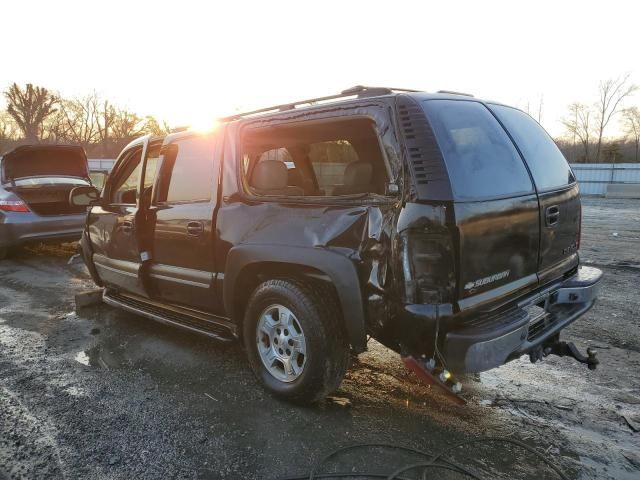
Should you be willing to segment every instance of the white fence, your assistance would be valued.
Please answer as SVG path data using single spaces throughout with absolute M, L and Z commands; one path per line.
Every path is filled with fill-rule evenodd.
M 115 163 L 115 159 L 88 159 L 89 169 L 93 171 L 97 170 L 104 171 L 110 171 Z
M 640 184 L 640 163 L 617 163 L 619 164 L 605 163 L 579 164 L 573 163 L 571 166 L 575 174 L 580 185 L 580 190 L 583 195 L 605 195 L 608 184 Z

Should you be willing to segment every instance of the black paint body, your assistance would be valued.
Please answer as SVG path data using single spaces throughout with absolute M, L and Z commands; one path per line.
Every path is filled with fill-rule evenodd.
M 189 312 L 239 333 L 247 297 L 262 279 L 277 276 L 298 276 L 331 283 L 338 297 L 353 352 L 365 351 L 368 334 L 399 352 L 432 356 L 437 345 L 455 366 L 457 357 L 465 353 L 446 349 L 446 335 L 487 314 L 507 319 L 507 312 L 519 302 L 577 271 L 580 224 L 580 200 L 576 181 L 553 191 L 539 192 L 532 181 L 532 191 L 521 195 L 461 201 L 454 199 L 446 167 L 430 125 L 420 107 L 422 101 L 441 98 L 459 100 L 458 95 L 392 94 L 320 105 L 226 122 L 211 137 L 211 151 L 217 175 L 210 202 L 159 206 L 146 204 L 139 193 L 136 205 L 116 206 L 103 203 L 92 207 L 83 241 L 84 257 L 96 281 L 110 289 L 125 292 Z M 363 117 L 373 121 L 387 164 L 391 194 L 350 197 L 260 197 L 252 195 L 243 185 L 239 167 L 244 132 L 249 129 L 294 122 L 318 121 L 342 117 Z M 545 225 L 545 211 L 551 206 L 560 211 L 557 223 Z M 146 148 L 149 138 L 135 141 L 125 149 Z M 145 267 L 139 253 L 149 249 L 153 259 Z M 165 145 L 187 133 L 179 133 L 162 139 Z M 196 221 L 203 229 L 195 235 L 188 230 Z M 423 266 L 416 266 L 416 258 L 425 259 Z M 108 199 L 109 180 L 102 195 Z

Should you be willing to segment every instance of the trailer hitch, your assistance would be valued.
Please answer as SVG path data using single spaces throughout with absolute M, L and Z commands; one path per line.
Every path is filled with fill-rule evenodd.
M 541 350 L 530 352 L 530 358 L 532 362 L 543 359 L 540 356 L 556 355 L 561 357 L 566 356 L 571 357 L 581 363 L 586 364 L 590 370 L 595 370 L 599 362 L 597 355 L 597 351 L 591 348 L 587 348 L 587 354 L 586 356 L 579 351 L 577 346 L 571 342 L 557 341 L 553 343 L 545 345 Z

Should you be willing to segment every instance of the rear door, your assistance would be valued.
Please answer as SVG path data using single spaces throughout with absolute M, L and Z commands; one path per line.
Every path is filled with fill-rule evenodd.
M 531 172 L 538 192 L 540 205 L 540 249 L 538 271 L 540 283 L 546 283 L 560 277 L 578 264 L 578 250 L 580 238 L 581 218 L 581 207 L 578 185 L 568 163 L 547 132 L 532 118 L 522 111 L 509 107 L 498 105 L 489 106 L 511 135 L 523 156 Z
M 214 292 L 214 246 L 215 234 L 213 226 L 214 212 L 217 202 L 219 161 L 215 157 L 216 136 L 211 135 L 181 135 L 167 137 L 161 150 L 161 163 L 153 193 L 153 202 L 149 213 L 152 218 L 152 260 L 150 270 L 151 284 L 154 295 L 164 302 L 210 311 L 216 311 L 216 302 Z
M 520 291 L 537 286 L 537 274 L 539 239 L 539 216 L 538 199 L 526 167 L 512 141 L 486 106 L 477 101 L 435 99 L 423 101 L 423 107 L 442 153 L 450 181 L 454 199 L 448 223 L 455 225 L 454 237 L 457 248 L 458 304 L 462 310 L 498 300 Z

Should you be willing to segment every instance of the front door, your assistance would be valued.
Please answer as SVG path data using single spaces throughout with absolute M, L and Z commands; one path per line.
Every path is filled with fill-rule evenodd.
M 149 272 L 153 295 L 164 302 L 212 312 L 217 311 L 214 293 L 214 246 L 215 234 L 213 224 L 214 212 L 217 200 L 219 163 L 214 154 L 216 137 L 212 135 L 180 135 L 167 137 L 162 147 L 160 168 L 153 193 L 153 200 L 149 213 L 153 227 L 150 271 Z
M 138 220 L 141 209 L 141 197 L 140 192 L 145 183 L 153 184 L 153 175 L 149 175 L 147 179 L 143 179 L 144 161 L 148 146 L 148 136 L 128 148 L 121 154 L 105 187 L 101 204 L 92 208 L 88 217 L 89 231 L 94 253 L 93 259 L 100 277 L 106 286 L 133 293 L 141 294 L 145 293 L 139 278 L 140 260 L 137 236 Z

